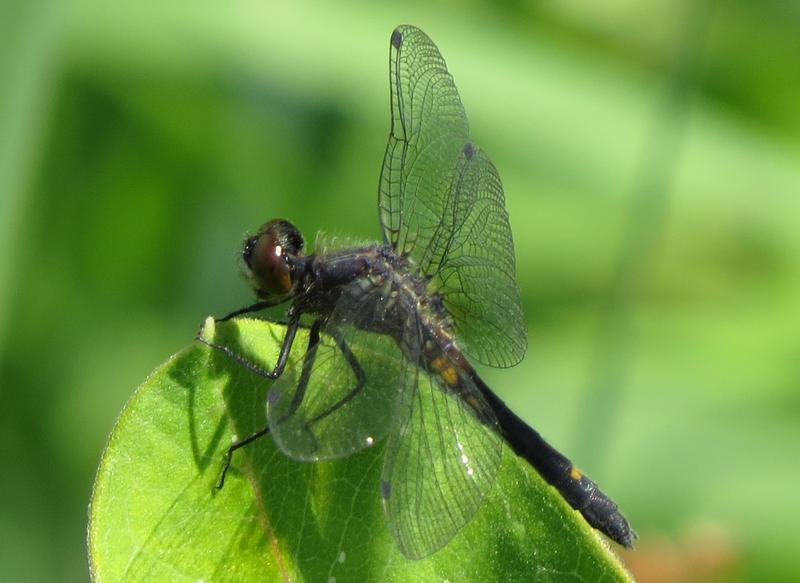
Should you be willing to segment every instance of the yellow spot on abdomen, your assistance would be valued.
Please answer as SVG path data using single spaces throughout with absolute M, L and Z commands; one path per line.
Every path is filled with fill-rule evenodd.
M 447 367 L 447 363 L 446 359 L 442 357 L 438 357 L 431 361 L 431 369 L 435 372 L 441 372 Z
M 441 371 L 440 375 L 446 384 L 450 386 L 455 386 L 458 382 L 458 373 L 454 367 L 451 366 Z
M 577 467 L 573 466 L 570 470 L 570 476 L 573 480 L 578 481 L 583 477 L 582 473 Z

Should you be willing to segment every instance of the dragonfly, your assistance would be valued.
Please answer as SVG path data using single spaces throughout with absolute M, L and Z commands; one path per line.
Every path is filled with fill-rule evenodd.
M 219 319 L 225 321 L 287 302 L 286 331 L 274 369 L 265 371 L 226 346 L 203 340 L 274 382 L 267 393 L 267 426 L 230 446 L 217 487 L 222 488 L 235 451 L 269 434 L 284 453 L 295 460 L 311 462 L 341 458 L 386 441 L 379 491 L 388 525 L 402 553 L 413 560 L 425 557 L 444 547 L 477 512 L 494 483 L 505 444 L 526 461 L 593 526 L 624 547 L 632 547 L 636 535 L 617 506 L 600 488 L 510 409 L 484 382 L 470 362 L 506 368 L 520 363 L 527 350 L 527 335 L 517 282 L 513 239 L 500 176 L 488 156 L 471 140 L 467 119 L 457 88 L 436 45 L 419 28 L 404 24 L 392 32 L 389 49 L 391 127 L 379 179 L 378 210 L 383 241 L 349 247 L 319 236 L 313 253 L 306 253 L 303 235 L 289 220 L 273 219 L 244 241 L 242 266 L 258 300 Z M 307 328 L 307 346 L 302 358 L 289 359 L 299 328 Z

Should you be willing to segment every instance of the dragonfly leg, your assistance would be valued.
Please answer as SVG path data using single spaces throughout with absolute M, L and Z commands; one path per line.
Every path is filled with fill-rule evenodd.
M 364 371 L 357 359 L 347 344 L 338 332 L 334 330 L 328 331 L 334 339 L 355 375 L 357 381 L 355 387 L 348 392 L 343 398 L 312 418 L 304 422 L 304 428 L 316 443 L 316 438 L 310 428 L 315 423 L 328 416 L 352 400 L 364 387 L 366 380 L 366 376 Z M 296 392 L 287 412 L 278 420 L 279 424 L 285 421 L 298 410 L 305 396 L 315 360 L 320 337 L 320 329 L 324 321 L 320 319 L 313 324 L 309 334 L 309 342 Z
M 301 404 L 305 395 L 310 377 L 316 357 L 317 349 L 320 339 L 320 330 L 323 320 L 318 318 L 313 324 L 310 330 L 308 343 L 304 358 L 302 370 L 297 389 L 288 410 L 277 422 L 281 423 L 295 413 Z
M 196 339 L 210 347 L 220 351 L 254 373 L 271 380 L 277 379 L 283 373 L 291 351 L 299 324 L 300 313 L 290 308 L 287 330 L 285 334 L 276 366 L 270 371 L 264 369 L 250 361 L 227 346 L 207 341 L 199 333 Z M 268 425 L 245 438 L 234 443 L 227 449 L 223 466 L 216 488 L 221 490 L 232 461 L 233 452 L 255 441 L 269 432 Z M 231 314 L 245 313 L 243 309 Z M 227 319 L 232 315 L 228 315 L 223 320 Z
M 357 379 L 356 386 L 352 389 L 340 400 L 325 410 L 306 422 L 306 428 L 333 413 L 348 403 L 363 390 L 366 380 L 366 376 L 364 371 L 357 359 L 343 338 L 337 332 L 333 331 L 331 333 L 345 358 L 353 371 Z
M 366 376 L 364 371 L 357 359 L 343 338 L 334 330 L 328 331 L 334 339 L 355 375 L 357 380 L 355 387 L 348 392 L 343 398 L 312 418 L 304 422 L 304 428 L 316 442 L 316 438 L 310 429 L 312 425 L 330 415 L 349 402 L 362 391 L 366 381 Z M 317 348 L 320 338 L 319 333 L 323 320 L 321 319 L 315 322 L 310 331 L 308 347 L 297 389 L 288 411 L 277 422 L 282 423 L 294 414 L 299 408 L 306 393 L 311 374 L 316 357 Z
M 243 439 L 232 444 L 227 450 L 225 456 L 225 461 L 216 487 L 217 491 L 223 488 L 226 476 L 232 462 L 233 453 L 237 450 L 253 442 L 267 434 L 269 431 L 269 425 Z
M 221 318 L 215 318 L 215 322 L 219 323 L 227 321 L 235 317 L 245 314 L 257 312 L 278 305 L 287 300 L 283 299 L 274 300 L 260 301 L 245 307 L 233 311 Z
M 289 320 L 286 333 L 284 337 L 276 366 L 270 371 L 259 366 L 227 346 L 208 341 L 199 333 L 196 338 L 197 340 L 213 349 L 218 350 L 237 362 L 252 372 L 264 378 L 274 380 L 278 378 L 283 372 L 287 363 L 299 325 L 300 314 L 294 310 L 290 310 L 289 315 Z

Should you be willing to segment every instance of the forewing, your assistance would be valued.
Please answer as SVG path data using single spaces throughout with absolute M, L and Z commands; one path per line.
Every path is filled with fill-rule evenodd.
M 465 353 L 481 362 L 493 366 L 512 366 L 521 360 L 526 350 L 527 342 L 515 272 L 514 247 L 500 179 L 491 161 L 470 139 L 467 119 L 455 85 L 437 48 L 423 32 L 411 26 L 401 26 L 393 32 L 390 48 L 390 79 L 392 124 L 381 174 L 379 202 L 384 239 L 402 254 L 409 254 L 432 280 L 433 289 L 440 289 Z
M 495 479 L 502 455 L 502 441 L 494 429 L 496 419 L 475 385 L 465 378 L 462 383 L 461 397 L 446 391 L 442 382 L 418 367 L 408 367 L 405 382 L 407 389 L 401 394 L 407 399 L 406 408 L 411 411 L 401 426 L 390 435 L 382 479 L 382 497 L 389 527 L 401 550 L 408 557 L 417 559 L 427 556 L 441 548 L 470 520 L 481 505 Z M 456 365 L 443 356 L 444 371 Z
M 433 236 L 445 207 L 454 164 L 464 144 L 469 141 L 468 122 L 456 88 L 439 51 L 427 35 L 413 26 L 400 26 L 392 33 L 390 49 L 391 128 L 380 179 L 380 215 L 385 242 L 394 246 L 399 252 L 415 254 L 414 249 L 424 249 Z
M 268 416 L 270 431 L 279 447 L 292 458 L 306 461 L 339 458 L 373 445 L 390 432 L 396 422 L 400 397 L 403 357 L 396 342 L 389 336 L 365 331 L 361 328 L 372 319 L 383 317 L 384 303 L 375 289 L 363 290 L 357 282 L 344 290 L 336 307 L 321 329 L 318 344 L 309 347 L 304 356 L 291 362 L 268 394 Z

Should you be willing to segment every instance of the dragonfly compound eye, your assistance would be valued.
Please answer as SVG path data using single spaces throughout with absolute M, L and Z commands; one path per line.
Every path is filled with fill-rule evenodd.
M 278 219 L 266 223 L 259 231 L 258 235 L 248 238 L 244 245 L 242 256 L 245 263 L 247 274 L 250 278 L 259 296 L 264 297 L 280 296 L 290 293 L 294 285 L 291 267 L 290 258 L 302 254 L 303 244 L 303 239 L 298 230 L 288 221 Z

